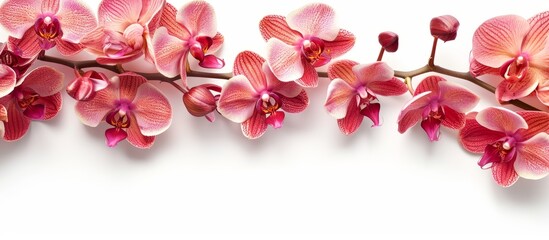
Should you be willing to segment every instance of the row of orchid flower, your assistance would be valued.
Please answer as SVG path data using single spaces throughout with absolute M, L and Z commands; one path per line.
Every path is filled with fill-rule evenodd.
M 163 0 L 103 0 L 99 6 L 97 22 L 94 13 L 78 0 L 7 0 L 0 7 L 0 22 L 10 34 L 8 43 L 0 45 L 0 135 L 7 141 L 16 141 L 25 135 L 32 120 L 49 120 L 58 113 L 62 104 L 63 74 L 47 65 L 27 71 L 35 60 L 51 61 L 75 67 L 75 79 L 66 86 L 67 94 L 77 100 L 76 111 L 83 124 L 94 127 L 104 121 L 112 127 L 105 131 L 106 143 L 111 147 L 124 140 L 139 148 L 152 147 L 155 137 L 170 127 L 172 111 L 167 98 L 147 80 L 167 80 L 183 93 L 183 102 L 191 115 L 213 120 L 215 110 L 230 120 L 241 124 L 243 134 L 251 139 L 261 137 L 269 126 L 281 128 L 286 113 L 299 113 L 309 105 L 306 89 L 318 86 L 319 76 L 316 69 L 329 63 L 327 77 L 331 80 L 328 87 L 325 108 L 333 116 L 344 134 L 353 134 L 367 116 L 376 127 L 380 125 L 380 103 L 378 97 L 400 95 L 410 91 L 414 97 L 403 107 L 398 120 L 398 129 L 401 134 L 419 122 L 431 141 L 438 140 L 441 126 L 459 130 L 460 141 L 466 150 L 483 154 L 479 164 L 482 168 L 490 168 L 497 183 L 503 186 L 511 186 L 518 178 L 539 179 L 549 174 L 549 113 L 542 111 L 525 111 L 515 112 L 499 107 L 491 107 L 479 112 L 470 112 L 480 100 L 474 93 L 439 76 L 428 76 L 413 90 L 410 76 L 402 80 L 395 76 L 395 71 L 382 61 L 383 51 L 392 52 L 398 50 L 398 36 L 391 32 L 380 33 L 379 39 L 382 49 L 377 62 L 365 64 L 347 60 L 330 61 L 349 51 L 355 44 L 355 35 L 335 25 L 335 10 L 324 4 L 311 4 L 291 12 L 288 16 L 270 15 L 263 18 L 259 25 L 267 50 L 265 58 L 251 51 L 241 52 L 235 59 L 233 73 L 225 85 L 205 84 L 189 87 L 187 80 L 189 55 L 199 61 L 199 66 L 207 68 L 223 68 L 225 61 L 212 54 L 221 48 L 224 38 L 217 30 L 215 13 L 211 5 L 203 1 L 192 1 L 178 9 Z M 549 105 L 549 46 L 547 42 L 549 13 L 545 12 L 526 20 L 517 16 L 504 16 L 492 18 L 481 25 L 474 34 L 470 76 L 475 77 L 487 74 L 498 76 L 501 80 L 494 93 L 501 103 L 535 94 L 543 104 Z M 96 63 L 86 67 L 102 67 L 120 73 L 109 80 L 103 73 L 92 70 L 85 72 L 82 65 L 45 56 L 45 51 L 54 47 L 63 55 L 69 56 L 85 50 L 96 56 Z M 431 32 L 436 40 L 455 40 L 459 23 L 454 17 L 446 15 L 431 20 Z M 142 57 L 154 64 L 163 77 L 147 79 L 143 74 L 125 71 L 121 65 Z M 434 50 L 428 67 L 434 67 Z M 181 79 L 181 85 L 175 83 L 174 79 Z

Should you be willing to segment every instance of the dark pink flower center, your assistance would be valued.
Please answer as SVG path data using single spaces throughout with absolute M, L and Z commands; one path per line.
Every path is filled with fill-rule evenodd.
M 515 150 L 516 140 L 511 137 L 506 137 L 486 146 L 484 153 L 481 159 L 478 163 L 479 166 L 484 169 L 487 169 L 492 167 L 494 163 L 503 163 L 513 161 L 516 159 L 516 148 Z
M 223 60 L 213 55 L 206 55 L 206 52 L 209 50 L 213 43 L 213 38 L 205 36 L 195 37 L 194 41 L 189 42 L 190 48 L 190 52 L 193 57 L 198 60 L 201 67 L 218 69 L 223 67 L 225 64 Z
M 40 44 L 42 48 L 46 50 L 54 46 L 56 44 L 52 41 L 63 34 L 61 28 L 59 20 L 53 16 L 45 16 L 37 19 L 34 26 L 35 33 L 40 37 Z
M 440 125 L 445 118 L 445 114 L 443 108 L 437 103 L 432 103 L 431 105 L 425 108 L 422 115 L 423 119 L 421 125 L 431 141 L 437 141 L 439 137 L 440 133 Z
M 328 63 L 331 59 L 330 50 L 325 48 L 325 44 L 323 40 L 319 38 L 314 37 L 310 37 L 303 40 L 301 44 L 301 51 L 306 60 L 314 67 L 319 67 L 324 65 Z
M 500 71 L 501 75 L 507 80 L 512 81 L 518 81 L 522 80 L 525 76 L 529 67 L 528 55 L 523 53 L 513 59 L 508 61 L 503 65 L 501 66 Z
M 260 113 L 266 115 L 266 119 L 267 123 L 271 125 L 275 128 L 280 128 L 282 125 L 285 116 L 284 112 L 280 111 L 279 110 L 281 106 L 281 99 L 277 94 L 273 93 L 265 93 L 267 92 L 261 94 L 256 106 L 256 109 L 260 111 Z
M 107 114 L 106 118 L 106 122 L 114 128 L 110 128 L 105 131 L 106 142 L 109 147 L 113 147 L 117 145 L 121 141 L 127 138 L 128 135 L 124 129 L 130 128 L 130 119 L 126 113 L 119 110 L 115 110 Z
M 32 90 L 27 88 L 23 89 L 16 87 L 11 94 L 14 98 L 17 104 L 22 111 L 24 115 L 31 119 L 40 120 L 44 118 L 45 114 L 45 105 L 40 102 L 41 97 L 37 93 Z
M 373 124 L 373 126 L 379 126 L 380 124 L 379 113 L 380 109 L 380 105 L 378 101 L 377 102 L 377 97 L 371 94 L 362 86 L 360 86 L 357 90 L 358 95 L 357 96 L 357 101 L 360 112 L 360 114 L 367 117 L 372 120 Z

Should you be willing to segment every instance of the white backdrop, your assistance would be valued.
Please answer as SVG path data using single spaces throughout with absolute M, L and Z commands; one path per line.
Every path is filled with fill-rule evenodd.
M 442 130 L 440 142 L 430 143 L 419 125 L 402 135 L 397 132 L 396 120 L 401 106 L 411 97 L 407 95 L 391 98 L 381 97 L 384 126 L 372 129 L 367 118 L 354 136 L 345 136 L 339 132 L 336 121 L 322 108 L 328 81 L 324 78 L 318 88 L 309 90 L 311 104 L 302 114 L 287 114 L 284 127 L 277 130 L 270 129 L 260 140 L 251 141 L 242 136 L 239 125 L 217 116 L 215 124 L 190 116 L 183 107 L 180 94 L 167 84 L 157 84 L 169 97 L 174 109 L 173 123 L 170 129 L 159 137 L 151 150 L 137 150 L 124 141 L 112 150 L 105 145 L 103 136 L 106 124 L 94 129 L 81 124 L 73 112 L 74 101 L 65 94 L 64 108 L 57 118 L 48 122 L 34 122 L 25 138 L 15 143 L 0 142 L 0 239 L 131 239 L 204 239 L 361 239 L 370 234 L 408 234 L 454 236 L 458 234 L 502 234 L 509 235 L 546 233 L 549 220 L 549 180 L 532 181 L 521 179 L 509 189 L 500 188 L 492 179 L 490 171 L 481 170 L 476 163 L 480 156 L 466 153 L 458 143 L 456 131 Z M 380 1 L 374 4 L 343 0 L 324 1 L 336 9 L 341 27 L 353 32 L 357 38 L 356 46 L 345 58 L 365 63 L 375 61 L 379 50 L 377 36 L 379 32 L 389 30 L 400 34 L 400 47 L 397 53 L 386 53 L 384 59 L 396 70 L 411 70 L 426 64 L 432 41 L 429 31 L 429 21 L 434 16 L 451 14 L 461 21 L 456 41 L 438 44 L 437 64 L 466 72 L 473 31 L 484 21 L 498 15 L 514 13 L 526 18 L 549 8 L 547 3 L 516 1 L 475 1 L 474 6 L 456 1 Z M 267 14 L 285 15 L 309 1 L 273 1 L 209 0 L 217 12 L 219 31 L 225 35 L 226 42 L 222 55 L 228 63 L 224 71 L 231 71 L 234 58 L 241 50 L 253 50 L 262 54 L 265 44 L 258 30 L 258 21 Z M 484 90 L 459 80 L 448 78 L 470 88 L 483 98 L 476 110 L 498 103 Z M 54 65 L 71 79 L 73 70 L 61 66 Z M 85 1 L 96 10 L 100 1 Z M 6 32 L 2 31 L 0 41 L 6 41 Z M 169 1 L 180 8 L 181 1 Z M 191 79 L 196 84 L 201 79 Z

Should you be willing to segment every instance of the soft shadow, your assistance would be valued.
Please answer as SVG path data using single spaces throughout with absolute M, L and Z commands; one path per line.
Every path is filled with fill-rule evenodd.
M 32 131 L 32 122 L 29 130 L 20 140 L 13 142 L 7 142 L 3 140 L 0 140 L 1 141 L 0 146 L 0 164 L 4 162 L 10 161 L 11 159 L 16 158 L 15 156 L 20 153 L 31 148 L 30 145 L 31 137 Z
M 519 178 L 519 180 L 513 185 L 507 188 L 503 188 L 494 183 L 493 188 L 494 193 L 497 197 L 499 199 L 506 202 L 510 202 L 514 204 L 527 205 L 546 205 L 549 200 L 549 179 L 545 178 L 540 180 L 531 180 Z

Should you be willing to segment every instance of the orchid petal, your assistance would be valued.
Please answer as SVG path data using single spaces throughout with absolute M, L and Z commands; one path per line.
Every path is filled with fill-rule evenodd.
M 105 131 L 105 135 L 106 141 L 107 146 L 111 147 L 115 147 L 120 141 L 122 141 L 127 138 L 128 134 L 123 130 L 118 128 L 110 128 Z
M 404 106 L 399 115 L 398 120 L 398 132 L 403 133 L 416 124 L 422 119 L 423 108 L 428 104 L 431 98 L 431 92 L 427 91 L 428 92 L 423 92 L 415 96 Z
M 324 105 L 327 110 L 329 114 L 338 119 L 344 118 L 347 114 L 349 104 L 357 105 L 357 103 L 351 101 L 356 100 L 356 94 L 355 89 L 346 82 L 340 78 L 336 78 L 329 83 L 327 94 L 327 98 Z
M 408 90 L 407 86 L 405 85 L 403 81 L 394 77 L 383 81 L 373 81 L 368 84 L 367 88 L 372 92 L 378 95 L 385 96 L 394 96 L 401 95 L 407 92 Z
M 394 76 L 394 71 L 385 63 L 380 61 L 370 64 L 362 64 L 353 66 L 353 71 L 362 86 L 368 86 L 369 83 L 377 81 L 386 81 L 392 79 Z
M 4 124 L 5 132 L 3 137 L 6 141 L 10 142 L 12 141 L 16 141 L 20 139 L 25 135 L 29 128 L 31 120 L 24 116 L 22 112 L 18 108 L 15 102 L 10 102 L 6 107 L 8 120 Z
M 545 48 L 546 44 L 546 40 L 549 33 L 549 28 L 547 27 L 549 24 L 549 11 L 545 11 L 536 15 L 528 20 L 530 27 L 529 31 L 526 35 L 523 42 L 522 47 L 522 52 L 527 52 L 533 55 L 541 51 Z
M 296 83 L 303 87 L 308 88 L 314 88 L 318 86 L 319 81 L 318 74 L 313 66 L 307 62 L 304 58 L 302 61 L 302 65 L 304 68 L 304 72 L 301 78 L 295 80 Z
M 454 129 L 461 129 L 465 124 L 466 120 L 466 116 L 464 113 L 457 111 L 452 108 L 447 106 L 443 106 L 444 117 L 442 120 L 441 124 L 449 128 Z
M 65 56 L 69 56 L 74 55 L 78 53 L 83 50 L 83 46 L 79 44 L 71 43 L 73 42 L 65 41 L 60 39 L 56 39 L 56 47 L 60 54 Z
M 496 131 L 503 132 L 507 134 L 511 134 L 515 133 L 519 129 L 528 129 L 528 124 L 521 116 L 514 112 L 503 108 L 490 107 L 481 111 L 476 115 L 476 119 L 479 124 L 491 130 Z
M 476 59 L 472 59 L 470 63 L 470 72 L 472 76 L 476 77 L 484 75 L 500 75 L 500 70 L 499 68 L 495 68 L 483 65 L 484 64 L 479 63 Z
M 208 50 L 207 49 L 207 53 L 214 53 L 218 51 L 223 46 L 224 40 L 224 36 L 218 32 L 212 39 L 212 44 Z
M 356 62 L 349 60 L 339 60 L 330 65 L 327 72 L 330 79 L 334 79 L 339 78 L 346 82 L 351 86 L 357 86 L 359 83 L 357 79 L 357 77 L 353 71 L 354 66 L 360 64 Z
M 249 51 L 245 51 L 238 54 L 235 60 L 233 69 L 234 75 L 244 75 L 248 79 L 255 90 L 255 92 L 259 93 L 267 89 L 267 84 L 265 74 L 263 71 L 263 65 L 265 61 L 263 58 L 254 52 Z
M 493 178 L 496 182 L 499 185 L 503 187 L 508 187 L 512 185 L 518 180 L 519 176 L 515 170 L 514 165 L 513 167 L 513 162 L 509 162 L 493 163 L 492 168 L 492 172 Z
M 302 58 L 301 52 L 296 50 L 295 47 L 286 44 L 280 40 L 275 38 L 271 38 L 267 43 L 267 61 L 272 71 L 276 77 L 282 81 L 287 82 L 296 80 L 301 78 L 304 74 L 305 70 L 302 61 L 301 56 Z
M 372 127 L 380 126 L 381 124 L 381 120 L 379 115 L 380 109 L 380 103 L 371 103 L 366 106 L 366 107 L 361 110 L 360 109 L 360 114 L 365 116 L 369 118 L 372 122 L 373 123 Z
M 144 136 L 141 132 L 139 127 L 138 124 L 130 124 L 130 126 L 126 129 L 127 135 L 127 141 L 132 145 L 137 148 L 146 149 L 151 148 L 153 144 L 155 139 L 155 136 Z M 129 118 L 131 123 L 136 123 L 136 118 L 132 115 L 130 113 Z
M 289 113 L 298 113 L 304 111 L 307 107 L 309 103 L 309 99 L 307 94 L 305 90 L 302 90 L 297 96 L 293 97 L 280 96 L 281 102 L 281 108 L 285 111 Z
M 451 82 L 446 81 L 442 81 L 438 83 L 441 97 L 439 103 L 443 105 L 447 106 L 459 112 L 464 113 L 469 111 L 473 109 L 478 103 L 480 99 L 478 96 L 467 89 L 456 84 Z
M 60 3 L 59 11 L 57 15 L 62 26 L 63 35 L 61 39 L 69 41 L 73 43 L 79 43 L 81 38 L 87 33 L 92 31 L 97 25 L 94 13 L 92 11 L 79 1 L 75 0 L 61 0 Z
M 145 83 L 140 85 L 133 103 L 135 106 L 134 114 L 141 133 L 145 136 L 152 136 L 157 135 L 167 130 L 171 123 L 172 115 L 172 110 L 168 100 L 156 87 L 149 83 Z
M 364 115 L 360 114 L 360 110 L 358 106 L 358 105 L 353 102 L 352 102 L 347 105 L 346 115 L 342 118 L 337 120 L 338 125 L 340 129 L 340 131 L 346 135 L 349 135 L 355 132 L 360 126 L 363 120 L 364 116 Z
M 309 4 L 290 13 L 286 19 L 289 27 L 300 32 L 304 36 L 312 36 L 320 38 L 327 41 L 332 41 L 338 36 L 339 30 L 335 22 L 335 11 L 328 5 L 320 3 L 316 3 L 314 4 Z
M 147 79 L 140 75 L 130 72 L 118 75 L 119 83 L 120 100 L 121 99 L 131 101 L 133 101 L 138 91 L 139 87 L 143 84 L 147 82 Z
M 344 54 L 350 50 L 351 50 L 355 43 L 355 36 L 350 32 L 346 30 L 340 28 L 338 36 L 333 40 L 331 41 L 326 41 L 324 42 L 325 46 L 325 51 L 329 51 L 331 57 L 334 58 L 338 57 Z
M 9 0 L 4 2 L 0 8 L 0 24 L 4 26 L 8 30 L 10 35 L 16 38 L 22 38 L 23 34 L 30 28 L 34 25 L 37 18 L 40 13 L 41 5 L 41 1 L 31 0 Z
M 113 0 L 103 0 L 99 6 L 98 15 L 99 21 L 99 25 L 104 26 L 108 26 L 109 29 L 121 32 L 125 31 L 125 28 L 134 23 L 137 23 L 143 6 L 143 0 L 129 0 L 125 1 Z
M 244 135 L 245 136 L 250 139 L 256 139 L 260 137 L 265 133 L 268 126 L 267 122 L 266 121 L 266 116 L 257 111 L 256 111 L 245 121 L 241 123 L 241 128 Z
M 541 179 L 549 174 L 549 135 L 543 132 L 538 134 L 526 141 L 521 143 L 518 147 L 517 152 L 517 157 L 514 164 L 514 167 L 519 176 L 528 179 Z
M 153 26 L 159 24 L 153 20 L 157 17 L 159 22 L 160 18 L 160 14 L 164 7 L 166 2 L 165 0 L 142 0 L 142 6 L 141 11 L 139 15 L 139 21 L 142 25 L 146 26 L 148 25 L 152 25 L 150 28 L 152 33 L 153 32 L 154 32 L 153 28 L 155 27 Z
M 294 82 L 282 82 L 276 78 L 270 69 L 267 63 L 263 63 L 263 64 L 262 68 L 266 78 L 266 85 L 267 89 L 271 89 L 271 91 L 289 98 L 292 98 L 297 96 L 301 93 L 303 89 L 301 86 Z
M 60 4 L 60 0 L 42 0 L 41 8 L 41 12 L 44 13 L 54 14 L 58 13 Z
M 499 101 L 508 101 L 525 97 L 529 95 L 534 92 L 538 85 L 538 81 L 533 77 L 532 68 L 530 71 L 526 73 L 526 75 L 523 79 L 515 81 L 506 80 L 501 82 L 496 89 L 496 96 Z
M 505 133 L 500 132 L 491 130 L 479 124 L 475 119 L 476 113 L 474 114 L 468 114 L 465 123 L 464 127 L 460 130 L 459 134 L 459 138 L 460 142 L 464 148 L 468 151 L 475 153 L 483 153 L 487 145 L 492 144 L 502 138 L 505 137 Z
M 225 65 L 225 63 L 223 59 L 219 58 L 214 55 L 205 55 L 202 61 L 199 62 L 199 66 L 203 67 L 204 68 L 216 69 L 220 69 L 224 67 Z
M 217 34 L 216 17 L 215 12 L 212 6 L 208 3 L 204 1 L 192 1 L 181 8 L 177 13 L 176 20 L 188 29 L 192 36 L 204 36 L 213 37 Z
M 541 90 L 542 89 L 539 85 L 538 88 L 536 92 L 537 97 L 544 105 L 549 106 L 549 88 L 548 90 L 546 86 L 545 89 Z M 546 83 L 549 87 L 549 80 L 547 80 Z
M 269 115 L 265 120 L 265 122 L 269 125 L 273 126 L 273 128 L 278 129 L 282 127 L 283 125 L 283 121 L 285 117 L 285 113 L 282 111 L 275 111 L 275 112 Z
M 36 104 L 40 104 L 44 105 L 44 110 L 45 110 L 43 118 L 43 120 L 49 120 L 55 117 L 60 111 L 62 107 L 62 100 L 61 93 L 59 92 L 50 96 L 44 97 L 39 98 L 35 103 Z
M 180 39 L 190 39 L 191 36 L 189 32 L 186 28 L 176 21 L 177 10 L 172 4 L 168 3 L 166 3 L 163 10 L 162 11 L 161 20 L 160 18 L 159 26 L 164 27 L 166 27 L 170 35 L 174 36 Z
M 178 75 L 182 69 L 180 69 L 180 59 L 186 55 L 188 51 L 184 46 L 185 46 L 183 41 L 175 37 L 168 34 L 168 30 L 164 27 L 160 27 L 156 32 L 152 40 L 152 43 L 156 62 L 155 63 L 157 70 L 163 75 L 170 78 L 174 77 Z M 184 68 L 183 71 L 187 71 Z
M 218 111 L 225 117 L 234 122 L 241 123 L 250 118 L 254 112 L 256 105 L 257 99 L 255 96 L 255 91 L 246 77 L 242 75 L 237 75 L 229 80 L 223 88 L 219 100 Z
M 114 65 L 118 64 L 127 63 L 137 59 L 143 55 L 143 52 L 140 50 L 135 50 L 134 52 L 128 53 L 123 56 L 117 58 L 103 57 L 97 57 L 96 61 L 100 64 L 107 65 Z
M 522 111 L 517 113 L 528 123 L 528 129 L 519 129 L 515 137 L 519 141 L 524 141 L 530 138 L 539 133 L 544 132 L 549 134 L 549 113 L 545 112 L 535 111 Z
M 417 95 L 424 92 L 429 91 L 433 92 L 438 94 L 439 90 L 439 82 L 447 81 L 445 79 L 439 76 L 428 76 L 420 82 L 416 88 L 415 87 L 414 95 Z
M 81 39 L 80 44 L 82 44 L 88 52 L 90 52 L 96 55 L 102 55 L 104 54 L 103 49 L 103 42 L 107 36 L 105 32 L 105 29 L 101 26 L 89 32 Z
M 32 120 L 41 120 L 44 118 L 45 112 L 45 106 L 42 104 L 33 104 L 35 105 L 30 105 L 23 111 L 23 115 Z
M 9 37 L 9 41 L 10 45 L 15 46 L 17 47 L 17 51 L 21 53 L 21 57 L 26 58 L 35 58 L 42 50 L 38 36 L 33 28 L 30 28 L 29 30 L 25 32 L 21 39 L 18 39 L 13 37 Z
M 6 65 L 0 64 L 0 98 L 7 95 L 12 92 L 15 86 L 16 82 L 16 75 L 15 71 Z
M 4 105 L 0 104 L 0 122 L 4 122 L 8 120 L 7 114 L 7 110 Z M 0 136 L 1 138 L 3 135 L 2 133 L 2 136 Z
M 430 117 L 428 117 L 421 122 L 421 127 L 422 127 L 429 138 L 431 142 L 440 140 L 439 139 L 440 133 L 440 128 L 441 120 Z
M 17 84 L 19 86 L 23 87 L 27 87 L 35 91 L 38 95 L 43 96 L 49 96 L 59 92 L 63 89 L 63 83 L 64 75 L 60 72 L 51 67 L 47 66 L 42 66 L 33 70 L 21 78 Z
M 259 27 L 261 34 L 266 41 L 272 38 L 277 38 L 289 45 L 294 45 L 298 43 L 302 38 L 301 33 L 290 28 L 287 23 L 285 17 L 277 15 L 268 15 L 263 18 L 260 22 Z
M 106 88 L 102 90 L 97 92 L 94 98 L 88 101 L 78 101 L 75 106 L 75 110 L 77 115 L 83 124 L 93 127 L 97 127 L 107 114 L 115 108 L 114 104 L 117 99 L 118 95 L 115 84 L 111 84 Z
M 489 67 L 498 68 L 510 59 L 514 58 L 516 54 L 520 52 L 521 48 L 522 42 L 530 27 L 527 21 L 522 17 L 514 15 L 507 15 L 493 18 L 483 23 L 475 32 L 473 38 L 473 48 L 472 52 L 478 62 Z

